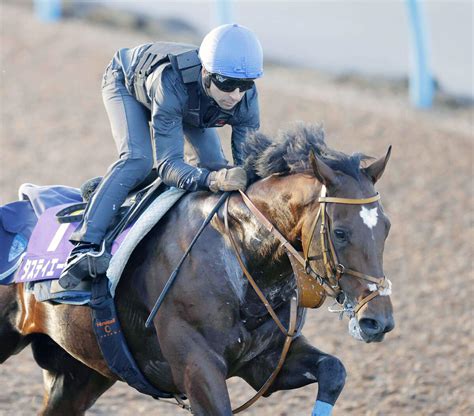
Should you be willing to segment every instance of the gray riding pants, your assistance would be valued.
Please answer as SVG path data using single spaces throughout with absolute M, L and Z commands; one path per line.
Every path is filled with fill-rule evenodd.
M 109 119 L 112 132 L 119 155 L 119 159 L 109 167 L 88 205 L 82 222 L 79 227 L 71 236 L 71 242 L 86 242 L 96 244 L 100 244 L 105 236 L 107 229 L 131 190 L 142 182 L 152 170 L 154 163 L 154 158 L 150 134 L 149 123 L 151 117 L 149 110 L 135 99 L 126 89 L 123 72 L 112 62 L 104 76 L 102 87 L 103 100 Z M 226 165 L 227 163 L 223 154 L 218 134 L 214 128 L 202 129 L 187 125 L 183 125 L 185 137 L 186 158 L 183 149 L 175 149 L 183 154 L 183 159 L 188 163 L 204 167 L 217 164 Z

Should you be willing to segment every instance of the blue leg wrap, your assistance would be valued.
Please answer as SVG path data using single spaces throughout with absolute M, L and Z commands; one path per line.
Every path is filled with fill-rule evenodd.
M 314 407 L 312 412 L 312 416 L 331 416 L 333 407 L 334 406 L 330 404 L 322 401 L 317 400 Z

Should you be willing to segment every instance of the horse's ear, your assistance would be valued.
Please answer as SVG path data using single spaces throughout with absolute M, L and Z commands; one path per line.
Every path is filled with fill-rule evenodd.
M 381 177 L 384 171 L 390 157 L 391 153 L 392 146 L 390 145 L 386 154 L 385 157 L 381 158 L 377 160 L 367 167 L 362 170 L 372 179 L 373 183 L 376 183 Z
M 311 150 L 309 159 L 310 159 L 311 166 L 315 175 L 319 182 L 329 188 L 336 185 L 338 181 L 337 177 L 333 170 L 316 155 L 313 150 Z

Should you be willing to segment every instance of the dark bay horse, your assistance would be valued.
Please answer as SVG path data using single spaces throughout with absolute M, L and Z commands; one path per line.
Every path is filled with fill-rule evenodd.
M 225 379 L 239 376 L 257 390 L 263 385 L 276 366 L 285 337 L 271 318 L 244 276 L 226 234 L 223 219 L 223 207 L 203 233 L 180 270 L 180 274 L 149 329 L 144 324 L 167 279 L 218 197 L 205 192 L 197 192 L 186 195 L 143 240 L 135 250 L 122 276 L 115 297 L 120 320 L 131 351 L 146 378 L 160 390 L 187 396 L 193 413 L 197 415 L 232 415 Z M 343 198 L 369 198 L 375 196 L 374 184 L 383 173 L 389 155 L 370 164 L 359 154 L 348 156 L 327 147 L 322 130 L 316 126 L 300 125 L 274 139 L 258 134 L 250 138 L 246 145 L 246 167 L 253 180 L 246 193 L 252 201 L 298 251 L 309 251 L 312 269 L 326 273 L 320 258 L 322 239 L 312 237 L 322 184 L 326 187 L 328 196 Z M 22 285 L 0 286 L 0 363 L 30 344 L 37 364 L 44 370 L 45 395 L 42 415 L 83 414 L 117 379 L 107 366 L 100 352 L 93 332 L 89 307 L 35 302 L 34 295 L 23 293 Z M 239 247 L 244 262 L 284 325 L 288 327 L 290 294 L 296 286 L 288 257 L 276 239 L 272 237 L 235 193 L 229 200 L 230 229 Z M 353 270 L 372 276 L 383 276 L 383 251 L 390 224 L 379 201 L 365 205 L 327 203 L 327 219 L 330 224 L 330 238 L 340 263 Z M 313 347 L 301 333 L 305 316 L 304 309 L 298 310 L 297 333 L 281 370 L 265 396 L 279 390 L 295 389 L 317 381 L 319 385 L 314 415 L 329 414 L 344 385 L 345 371 L 340 360 Z M 352 308 L 374 292 L 374 284 L 344 273 L 338 281 L 345 310 L 352 315 L 350 333 L 365 342 L 380 341 L 394 326 L 388 287 L 357 309 Z

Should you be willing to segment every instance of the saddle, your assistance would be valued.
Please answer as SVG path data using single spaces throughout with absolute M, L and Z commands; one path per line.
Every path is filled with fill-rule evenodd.
M 160 191 L 162 183 L 161 179 L 156 178 L 153 182 L 146 186 L 135 191 L 127 198 L 126 202 L 119 210 L 119 214 L 105 235 L 100 251 L 96 252 L 91 252 L 86 255 L 76 257 L 68 260 L 67 264 L 58 283 L 66 290 L 73 289 L 84 282 L 84 277 L 88 275 L 93 278 L 106 273 L 112 257 L 111 250 L 112 245 L 116 238 L 130 224 L 138 217 Z M 78 222 L 82 220 L 86 210 L 87 204 L 83 204 L 70 206 L 58 212 L 56 215 L 59 223 Z M 99 186 L 102 178 L 94 178 L 83 185 L 81 191 L 83 199 L 90 200 Z M 78 209 L 83 209 L 82 214 L 77 214 Z
M 114 220 L 110 225 L 104 240 L 106 248 L 109 250 L 115 238 L 145 210 L 154 199 L 168 188 L 159 178 L 156 170 L 153 170 L 136 188 L 132 189 L 127 198 L 118 211 L 118 213 Z M 59 223 L 68 223 L 79 222 L 82 220 L 87 204 L 93 196 L 103 177 L 96 177 L 87 181 L 81 186 L 80 191 L 82 198 L 82 202 L 66 207 L 56 214 Z
M 19 200 L 0 207 L 0 285 L 12 284 L 14 280 L 27 281 L 53 280 L 57 278 L 72 247 L 68 238 L 82 218 L 87 203 L 92 197 L 102 178 L 93 178 L 82 185 L 80 189 L 64 186 L 39 186 L 28 183 L 19 187 Z M 158 179 L 154 170 L 141 184 L 130 193 L 107 233 L 107 248 L 109 252 L 116 251 L 121 242 L 118 237 L 135 221 L 158 196 L 168 188 Z M 41 298 L 45 297 L 43 289 Z M 20 267 L 24 270 L 18 273 Z

